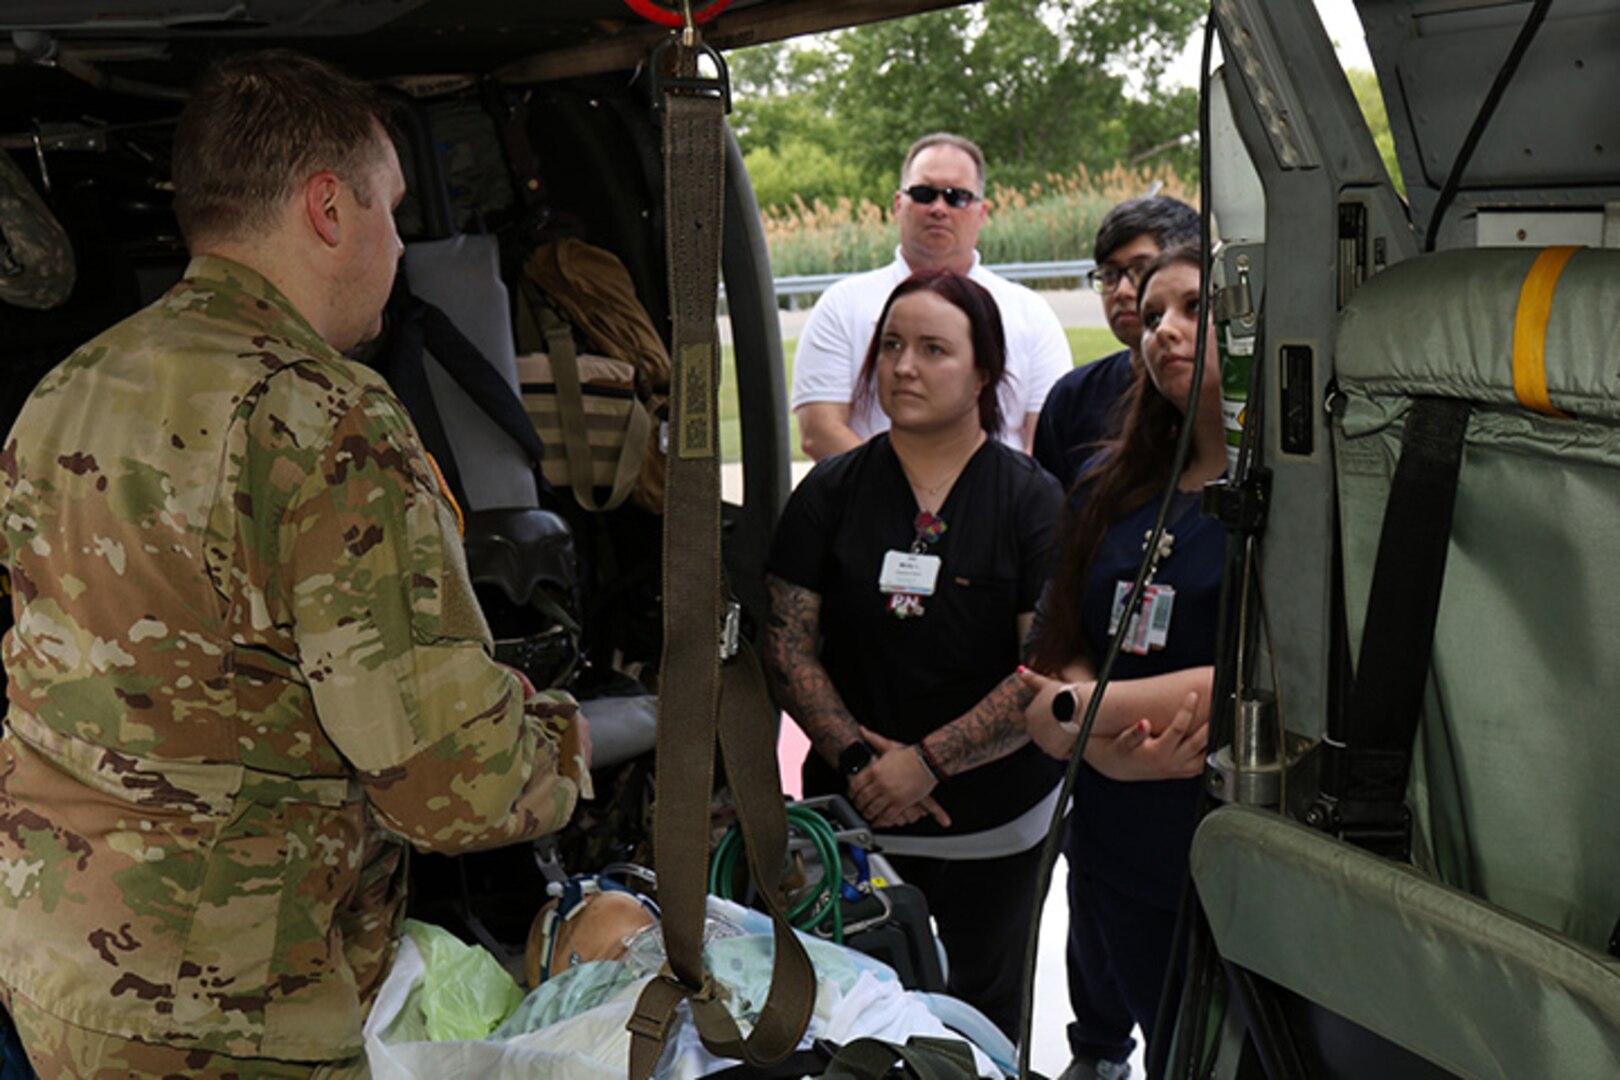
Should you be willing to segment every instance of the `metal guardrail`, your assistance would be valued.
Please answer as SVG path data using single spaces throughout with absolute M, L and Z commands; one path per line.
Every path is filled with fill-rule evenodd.
M 1026 262 L 991 264 L 986 268 L 1004 278 L 1016 281 L 1038 281 L 1071 278 L 1084 278 L 1096 265 L 1092 258 L 1053 262 Z
M 1053 262 L 1026 262 L 990 264 L 985 268 L 1007 279 L 1024 282 L 1083 278 L 1095 265 L 1094 259 L 1087 259 Z M 800 298 L 818 296 L 840 280 L 851 275 L 847 272 L 810 275 L 794 275 L 775 278 L 773 284 L 778 301 L 786 300 L 788 308 L 800 307 Z M 722 286 L 721 299 L 725 295 Z

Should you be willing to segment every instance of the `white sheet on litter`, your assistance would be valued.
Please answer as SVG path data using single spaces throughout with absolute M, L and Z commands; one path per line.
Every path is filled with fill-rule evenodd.
M 372 1072 L 376 1080 L 528 1080 L 553 1077 L 563 1080 L 617 1080 L 625 1075 L 631 1038 L 624 1026 L 648 977 L 629 983 L 606 1003 L 537 1030 L 505 1040 L 387 1043 L 384 1037 L 424 970 L 421 956 L 407 937 L 367 1021 L 364 1034 Z M 865 1035 L 901 1042 L 914 1035 L 954 1037 L 918 997 L 863 965 L 846 994 L 834 979 L 821 978 L 814 1014 L 801 1049 L 817 1037 L 843 1043 Z M 703 1048 L 685 1005 L 681 1005 L 668 1047 L 655 1076 L 660 1080 L 694 1080 L 737 1064 L 734 1060 L 714 1057 Z M 768 963 L 770 938 L 754 942 L 751 936 L 731 939 L 728 961 L 713 965 L 722 983 L 734 972 L 758 977 L 747 957 L 756 953 Z M 975 1046 L 974 1053 L 981 1077 L 1001 1078 L 1001 1071 Z

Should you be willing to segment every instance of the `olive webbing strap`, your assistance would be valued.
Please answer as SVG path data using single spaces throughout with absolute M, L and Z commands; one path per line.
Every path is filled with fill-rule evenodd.
M 815 976 L 808 957 L 786 918 L 780 880 L 786 850 L 787 828 L 772 736 L 774 715 L 758 665 L 747 649 L 723 665 L 720 654 L 724 586 L 721 559 L 718 399 L 719 361 L 716 321 L 724 172 L 723 99 L 671 84 L 662 103 L 668 272 L 671 296 L 673 377 L 668 495 L 664 517 L 664 633 L 655 801 L 654 860 L 668 965 L 643 991 L 630 1021 L 630 1080 L 648 1080 L 659 1062 L 677 1005 L 687 999 L 704 1044 L 713 1053 L 757 1064 L 771 1064 L 792 1054 L 808 1023 L 815 996 Z M 750 1035 L 745 1040 L 701 962 L 707 891 L 709 815 L 717 740 L 735 798 L 751 872 L 773 920 L 776 958 L 770 992 Z M 679 74 L 689 77 L 696 73 L 696 49 L 679 49 Z
M 600 512 L 617 508 L 627 499 L 635 485 L 650 434 L 650 420 L 645 408 L 630 408 L 609 495 L 603 503 L 597 503 L 594 496 L 592 453 L 586 421 L 585 405 L 577 355 L 570 326 L 546 302 L 535 285 L 526 278 L 522 282 L 522 299 L 519 310 L 536 319 L 544 340 L 554 386 L 570 487 L 577 503 L 587 511 Z

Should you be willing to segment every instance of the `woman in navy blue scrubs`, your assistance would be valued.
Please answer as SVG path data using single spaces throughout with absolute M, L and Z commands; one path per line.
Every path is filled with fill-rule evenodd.
M 1141 1031 L 1151 1040 L 1198 808 L 1225 536 L 1221 524 L 1200 514 L 1200 490 L 1226 471 L 1218 363 L 1211 326 L 1197 413 L 1187 416 L 1199 324 L 1201 263 L 1198 248 L 1167 251 L 1147 268 L 1139 286 L 1144 363 L 1132 388 L 1125 427 L 1081 470 L 1059 528 L 1057 572 L 1042 602 L 1035 635 L 1034 668 L 1024 679 L 1038 694 L 1026 714 L 1031 737 L 1052 756 L 1069 758 L 1121 605 L 1145 553 L 1182 424 L 1194 423 L 1192 453 L 1177 481 L 1178 489 L 1148 596 L 1130 626 L 1083 757 L 1066 836 L 1071 902 L 1070 964 L 1079 1002 L 1092 985 L 1100 996 L 1117 986 Z M 1130 1054 L 1130 1045 L 1086 1043 L 1084 1015 L 1077 1018 L 1081 1061 L 1118 1062 Z

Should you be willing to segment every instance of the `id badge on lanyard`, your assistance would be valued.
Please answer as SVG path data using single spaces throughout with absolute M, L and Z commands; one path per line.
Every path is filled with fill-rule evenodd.
M 1167 643 L 1176 592 L 1172 586 L 1160 584 L 1150 584 L 1145 587 L 1141 605 L 1132 619 L 1121 645 L 1121 650 L 1136 655 L 1146 655 L 1152 650 L 1164 648 Z M 1133 584 L 1132 580 L 1121 580 L 1117 583 L 1108 630 L 1111 635 L 1117 632 L 1125 603 Z
M 937 555 L 907 551 L 891 550 L 885 554 L 878 583 L 880 592 L 889 596 L 889 609 L 896 617 L 905 618 L 919 616 L 924 613 L 923 599 L 934 594 L 942 561 Z

